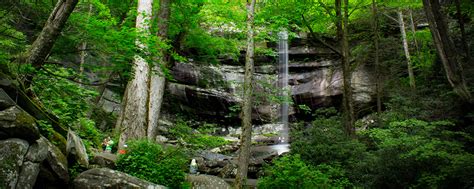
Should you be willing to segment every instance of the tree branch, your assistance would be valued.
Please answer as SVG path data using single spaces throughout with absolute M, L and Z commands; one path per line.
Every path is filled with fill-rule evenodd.
M 315 32 L 314 32 L 309 24 L 306 20 L 303 14 L 302 13 L 303 24 L 307 27 L 310 32 L 310 35 L 315 39 L 325 46 L 327 47 L 334 52 L 340 56 L 342 56 L 342 54 L 338 49 L 322 40 L 319 36 L 317 36 Z M 316 43 L 312 41 L 310 41 L 313 43 Z

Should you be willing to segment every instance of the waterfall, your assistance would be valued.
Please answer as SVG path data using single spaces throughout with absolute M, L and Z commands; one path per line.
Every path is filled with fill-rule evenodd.
M 279 136 L 278 144 L 272 146 L 272 149 L 276 150 L 278 154 L 281 154 L 289 151 L 289 136 L 288 117 L 289 105 L 290 93 L 291 91 L 288 85 L 288 34 L 286 30 L 284 30 L 278 33 L 279 39 L 279 50 L 278 48 L 279 56 L 279 87 L 282 89 L 281 94 L 283 101 L 281 105 L 281 123 L 283 128 Z
M 289 96 L 288 77 L 288 35 L 286 30 L 282 30 L 284 31 L 279 32 L 279 50 L 278 48 L 279 56 L 279 74 L 280 86 L 282 90 L 281 92 L 281 96 L 282 96 L 284 100 L 281 105 L 281 124 L 283 125 L 283 129 L 281 135 L 280 143 L 287 143 L 288 141 L 288 108 L 289 110 L 288 103 Z

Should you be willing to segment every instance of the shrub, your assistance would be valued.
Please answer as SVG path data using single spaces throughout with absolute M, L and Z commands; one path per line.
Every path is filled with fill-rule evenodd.
M 158 184 L 164 185 L 173 188 L 179 188 L 184 184 L 186 167 L 187 164 L 184 155 L 180 153 L 178 149 L 168 148 L 170 149 L 163 149 L 160 145 L 143 140 L 133 141 L 128 144 L 128 151 L 125 155 L 120 155 L 117 162 L 117 170 L 122 171 L 136 177 Z
M 347 179 L 342 179 L 335 182 L 331 181 L 330 178 L 331 176 L 322 172 L 314 167 L 309 165 L 302 161 L 299 155 L 291 155 L 287 156 L 284 156 L 274 161 L 272 166 L 265 167 L 265 171 L 266 175 L 258 180 L 258 188 L 266 189 L 267 188 L 282 188 L 289 189 L 312 188 L 318 188 L 341 187 L 348 185 Z M 333 173 L 339 171 L 339 169 L 335 169 L 329 166 L 321 167 L 327 171 L 333 171 Z
M 384 188 L 388 187 L 401 188 L 409 187 L 414 188 L 443 188 L 447 187 L 460 188 L 472 186 L 472 182 L 467 180 L 472 177 L 474 170 L 474 162 L 473 155 L 464 150 L 465 144 L 459 141 L 469 141 L 473 138 L 464 132 L 452 131 L 449 129 L 455 125 L 447 121 L 428 122 L 416 119 L 408 119 L 406 120 L 390 122 L 388 126 L 381 128 L 376 128 L 362 132 L 361 134 L 370 139 L 374 149 L 371 153 L 375 156 L 370 166 L 373 170 L 366 174 L 367 180 L 371 180 L 371 188 Z
M 291 150 L 293 153 L 300 154 L 302 159 L 314 166 L 325 163 L 326 164 L 340 164 L 343 166 L 350 165 L 362 159 L 366 148 L 364 144 L 359 142 L 358 141 L 347 136 L 344 130 L 339 116 L 333 116 L 329 118 L 318 118 L 308 127 L 302 126 L 291 131 L 292 139 Z

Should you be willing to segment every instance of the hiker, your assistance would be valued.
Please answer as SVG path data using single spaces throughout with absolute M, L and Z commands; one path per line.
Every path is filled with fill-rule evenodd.
M 105 152 L 108 141 L 110 137 L 106 137 L 106 139 L 105 137 L 102 143 L 102 152 Z
M 198 167 L 195 159 L 192 159 L 190 166 L 190 174 L 197 174 Z
M 114 142 L 110 137 L 106 138 L 108 139 L 106 146 L 105 152 L 110 153 L 112 152 L 112 146 L 114 143 Z

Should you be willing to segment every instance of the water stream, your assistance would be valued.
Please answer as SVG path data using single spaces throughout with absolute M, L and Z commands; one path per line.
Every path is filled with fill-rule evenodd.
M 270 147 L 275 150 L 280 154 L 289 151 L 289 139 L 288 118 L 289 104 L 288 100 L 290 96 L 290 90 L 288 84 L 288 35 L 287 31 L 283 30 L 283 31 L 279 32 L 279 50 L 278 48 L 279 56 L 279 85 L 282 90 L 281 94 L 284 100 L 281 105 L 281 124 L 284 126 L 279 136 L 279 143 Z

